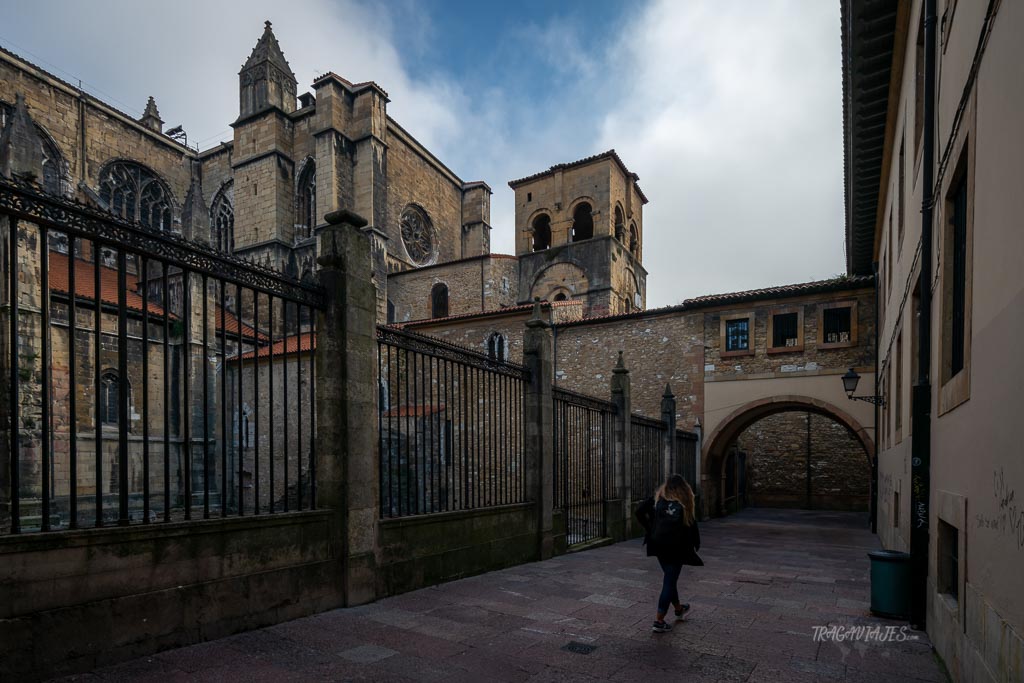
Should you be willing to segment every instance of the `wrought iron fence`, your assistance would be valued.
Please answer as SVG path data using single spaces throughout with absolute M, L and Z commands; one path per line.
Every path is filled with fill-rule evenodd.
M 655 491 L 663 481 L 664 450 L 666 425 L 661 421 L 633 414 L 630 421 L 631 439 L 631 485 L 632 497 L 637 500 L 654 495 Z
M 691 486 L 699 498 L 700 494 L 699 480 L 697 469 L 697 448 L 698 438 L 695 433 L 677 429 L 675 436 L 675 446 L 671 470 L 675 473 L 681 474 Z
M 554 504 L 565 512 L 567 542 L 571 546 L 606 536 L 605 503 L 608 486 L 607 477 L 612 448 L 614 404 L 556 387 L 553 391 L 554 459 Z
M 423 336 L 387 327 L 378 327 L 378 375 L 380 379 L 379 421 L 380 513 L 383 518 L 474 509 L 526 501 L 523 451 L 522 398 L 525 375 L 523 367 Z
M 316 311 L 324 306 L 322 291 L 274 271 L 190 242 L 173 233 L 151 229 L 69 201 L 42 194 L 33 186 L 0 180 L 0 218 L 5 276 L 0 299 L 0 345 L 10 364 L 0 402 L 6 439 L 1 439 L 7 486 L 0 485 L 0 529 L 14 533 L 268 513 L 313 507 L 316 495 L 313 349 Z

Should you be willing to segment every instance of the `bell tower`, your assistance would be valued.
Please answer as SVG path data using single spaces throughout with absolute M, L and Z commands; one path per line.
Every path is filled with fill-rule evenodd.
M 289 65 L 272 30 L 272 24 L 268 19 L 265 23 L 265 30 L 239 73 L 240 85 L 240 118 L 244 118 L 270 107 L 275 107 L 286 113 L 295 112 L 297 83 L 296 78 Z
M 519 283 L 520 303 L 527 303 L 535 297 L 550 301 L 576 299 L 584 301 L 586 315 L 613 315 L 643 310 L 646 305 L 646 270 L 642 267 L 643 205 L 648 202 L 638 184 L 638 176 L 628 170 L 614 150 L 569 163 L 556 164 L 547 170 L 509 183 L 515 194 L 516 252 L 519 259 Z

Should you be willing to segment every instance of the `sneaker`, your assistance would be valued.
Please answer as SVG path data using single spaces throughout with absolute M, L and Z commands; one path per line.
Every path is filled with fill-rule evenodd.
M 663 633 L 671 631 L 672 627 L 664 621 L 655 621 L 652 626 L 652 631 L 656 633 Z
M 690 609 L 690 605 L 687 603 L 682 603 L 678 609 L 674 610 L 676 619 L 682 619 L 684 614 L 686 614 Z

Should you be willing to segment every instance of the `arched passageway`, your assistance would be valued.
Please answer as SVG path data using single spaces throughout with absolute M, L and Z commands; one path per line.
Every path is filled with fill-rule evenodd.
M 871 464 L 875 446 L 863 426 L 844 411 L 829 403 L 809 397 L 785 396 L 754 401 L 741 407 L 724 420 L 707 439 L 702 460 L 702 474 L 706 515 L 715 516 L 727 514 L 747 506 L 784 507 L 837 510 L 867 510 L 870 498 Z

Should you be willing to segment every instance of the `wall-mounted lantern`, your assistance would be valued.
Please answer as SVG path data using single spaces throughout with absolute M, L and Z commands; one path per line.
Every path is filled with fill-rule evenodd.
M 876 395 L 868 396 L 853 396 L 859 382 L 860 376 L 853 368 L 849 368 L 848 372 L 842 376 L 843 385 L 849 399 L 863 401 L 871 403 L 875 405 L 885 406 L 885 401 L 883 396 Z

